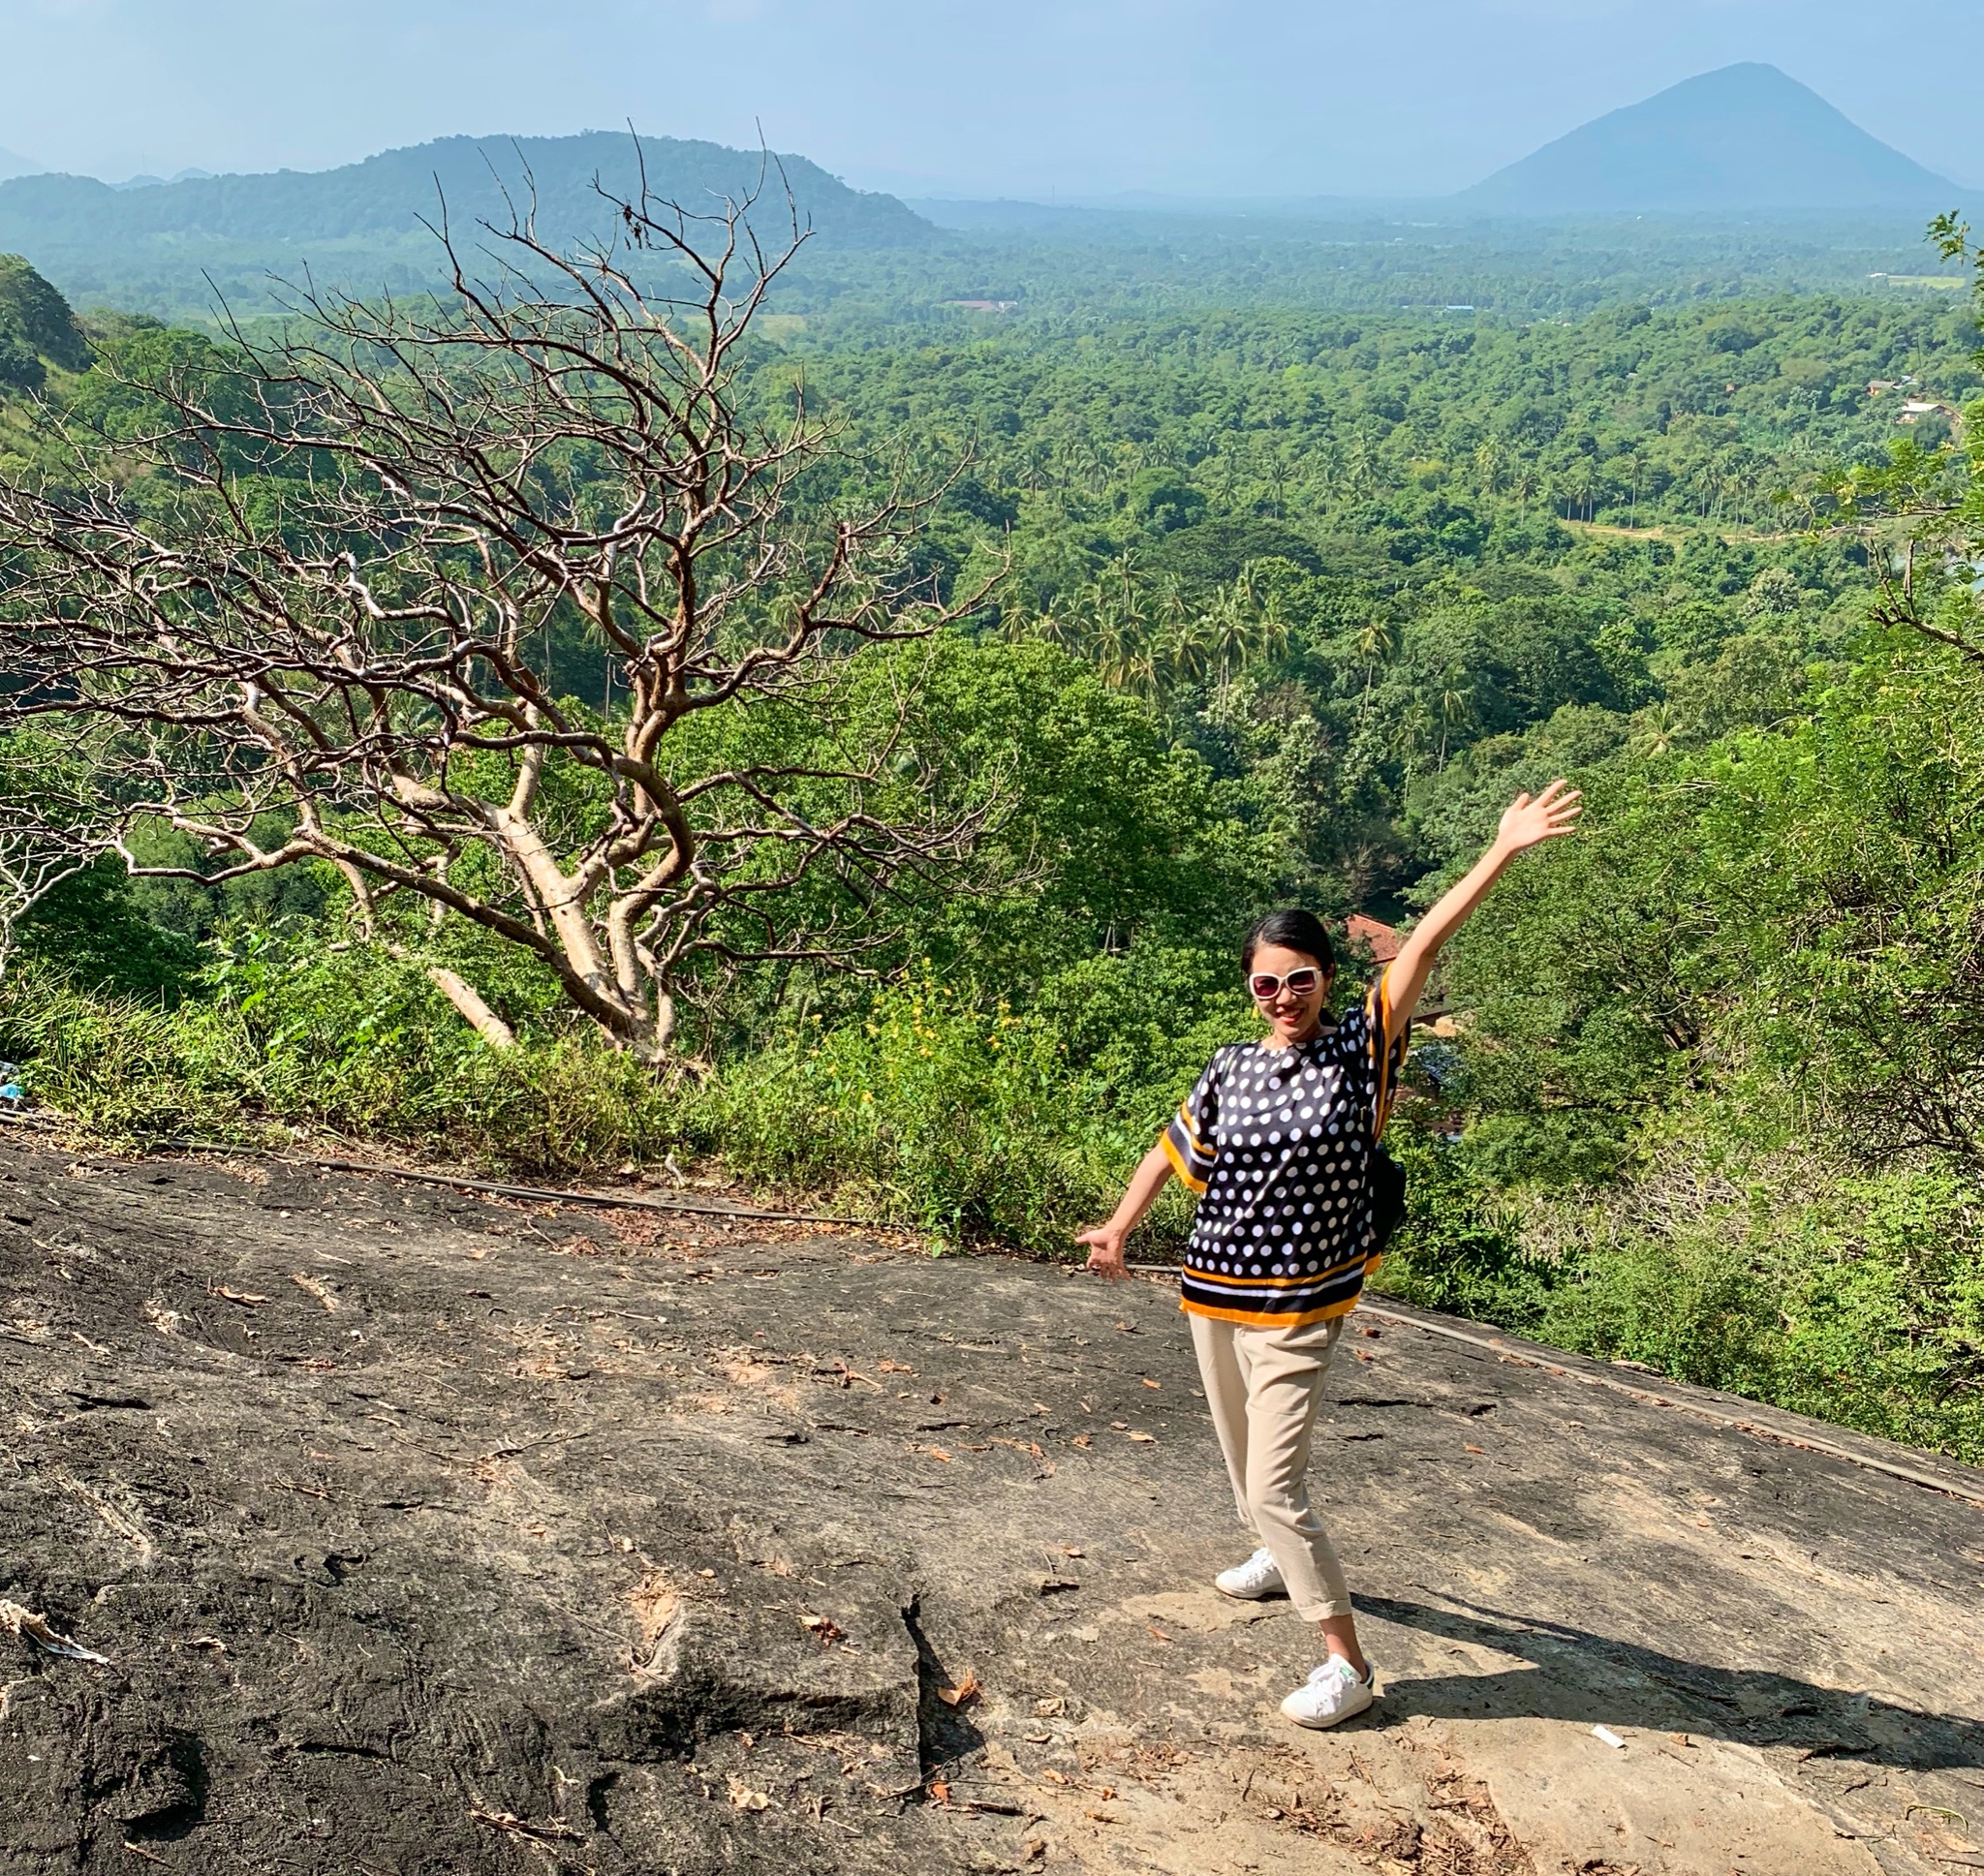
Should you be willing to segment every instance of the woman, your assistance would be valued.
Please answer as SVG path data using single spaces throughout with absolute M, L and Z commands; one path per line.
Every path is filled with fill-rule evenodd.
M 1332 1020 L 1333 948 L 1321 922 L 1304 910 L 1279 911 L 1260 921 L 1246 940 L 1241 963 L 1268 1034 L 1219 1051 L 1103 1225 L 1078 1236 L 1098 1275 L 1122 1277 L 1125 1241 L 1174 1173 L 1200 1197 L 1182 1276 L 1182 1302 L 1241 1520 L 1262 1542 L 1252 1557 L 1215 1578 L 1224 1594 L 1254 1599 L 1286 1589 L 1298 1615 L 1320 1625 L 1327 1658 L 1281 1706 L 1288 1719 L 1324 1729 L 1366 1709 L 1374 1697 L 1374 1672 L 1360 1646 L 1341 1565 L 1306 1495 L 1306 1473 L 1323 1374 L 1366 1276 L 1376 1264 L 1368 1169 L 1405 1056 L 1409 1025 L 1440 949 L 1474 910 L 1516 853 L 1573 829 L 1581 798 L 1560 779 L 1534 799 L 1525 793 L 1502 815 L 1497 837 L 1472 870 L 1428 911 L 1359 1006 Z

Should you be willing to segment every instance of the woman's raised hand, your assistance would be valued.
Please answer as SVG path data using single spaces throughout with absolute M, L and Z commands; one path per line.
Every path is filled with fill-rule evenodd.
M 1560 777 L 1534 797 L 1523 792 L 1501 817 L 1496 843 L 1508 852 L 1520 851 L 1553 838 L 1571 833 L 1582 811 L 1581 793 Z

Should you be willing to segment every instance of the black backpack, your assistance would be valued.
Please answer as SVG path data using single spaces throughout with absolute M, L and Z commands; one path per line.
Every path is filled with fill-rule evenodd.
M 1367 1173 L 1374 1237 L 1371 1248 L 1374 1254 L 1383 1249 L 1407 1215 L 1407 1177 L 1404 1167 L 1380 1144 L 1373 1144 Z

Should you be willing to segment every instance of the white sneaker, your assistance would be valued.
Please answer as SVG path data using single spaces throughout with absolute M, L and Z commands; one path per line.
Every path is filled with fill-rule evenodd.
M 1226 1595 L 1241 1599 L 1257 1600 L 1285 1589 L 1284 1580 L 1268 1550 L 1262 1547 L 1244 1562 L 1220 1573 L 1215 1579 L 1216 1587 Z
M 1375 1666 L 1367 1662 L 1366 1674 L 1360 1678 L 1343 1657 L 1334 1655 L 1314 1671 L 1304 1685 L 1288 1695 L 1281 1705 L 1282 1714 L 1298 1725 L 1318 1730 L 1330 1728 L 1368 1709 L 1375 1700 Z

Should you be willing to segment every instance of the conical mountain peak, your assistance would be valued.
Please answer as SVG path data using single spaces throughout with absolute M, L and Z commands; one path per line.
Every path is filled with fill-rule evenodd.
M 1963 194 L 1955 185 L 1865 132 L 1817 93 L 1768 63 L 1745 62 L 1696 76 L 1639 103 L 1600 116 L 1485 179 L 1456 199 L 1473 207 L 1519 213 L 1717 212 L 1764 208 L 1932 210 L 1949 206 Z

